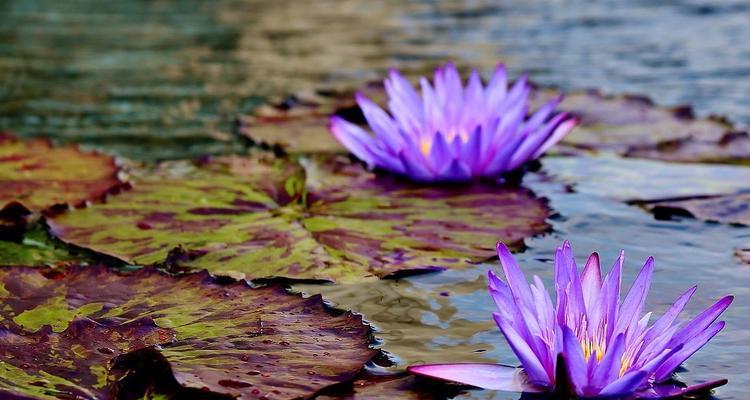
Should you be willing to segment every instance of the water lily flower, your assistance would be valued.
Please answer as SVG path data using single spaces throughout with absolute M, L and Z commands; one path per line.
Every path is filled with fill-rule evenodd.
M 651 399 L 673 397 L 708 390 L 727 383 L 722 379 L 686 388 L 672 380 L 673 374 L 680 364 L 702 347 L 724 327 L 724 321 L 715 322 L 733 300 L 732 296 L 724 297 L 688 322 L 676 323 L 678 317 L 696 290 L 695 286 L 683 293 L 654 323 L 649 324 L 652 313 L 642 313 L 654 270 L 654 259 L 649 257 L 623 300 L 620 295 L 624 253 L 620 255 L 609 273 L 602 279 L 598 254 L 592 253 L 580 274 L 570 246 L 567 241 L 556 250 L 554 268 L 556 298 L 554 302 L 540 278 L 535 275 L 530 285 L 505 244 L 499 243 L 497 249 L 505 279 L 501 279 L 493 271 L 489 272 L 489 291 L 497 308 L 493 318 L 521 364 L 520 368 L 496 364 L 440 364 L 411 366 L 408 371 L 417 374 L 457 382 L 488 389 L 554 394 L 582 398 Z
M 477 177 L 493 177 L 518 168 L 528 161 L 536 159 L 566 135 L 578 122 L 569 113 L 555 113 L 554 109 L 563 98 L 558 97 L 529 114 L 529 95 L 532 89 L 524 75 L 509 88 L 504 65 L 499 65 L 489 83 L 484 87 L 476 69 L 472 72 L 465 87 L 454 64 L 449 63 L 436 71 L 432 85 L 425 77 L 420 79 L 421 96 L 399 72 L 391 70 L 384 83 L 388 98 L 389 114 L 359 92 L 356 99 L 374 135 L 338 116 L 331 117 L 329 128 L 334 136 L 357 157 L 371 168 L 377 167 L 419 181 L 462 181 Z

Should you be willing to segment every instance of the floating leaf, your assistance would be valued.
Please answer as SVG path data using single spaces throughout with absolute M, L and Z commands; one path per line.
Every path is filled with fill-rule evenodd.
M 691 217 L 706 221 L 744 225 L 750 225 L 750 192 L 741 192 L 727 195 L 692 196 L 636 202 L 654 213 L 658 219 L 668 219 L 678 215 Z
M 48 232 L 38 224 L 34 224 L 16 241 L 8 241 L 0 240 L 0 265 L 55 265 L 75 261 L 84 261 L 86 257 L 51 238 Z
M 55 147 L 49 141 L 42 139 L 23 141 L 8 135 L 0 134 L 0 201 L 0 207 L 15 200 L 32 211 L 39 212 L 46 211 L 55 206 L 71 205 L 76 206 L 86 201 L 96 199 L 117 188 L 121 185 L 118 175 L 118 168 L 113 158 L 102 154 L 82 151 L 75 146 Z
M 680 161 L 743 162 L 750 159 L 750 140 L 745 132 L 734 132 L 731 123 L 717 118 L 695 118 L 690 107 L 663 108 L 656 105 L 646 97 L 629 95 L 619 96 L 608 96 L 594 90 L 567 93 L 559 108 L 563 111 L 569 111 L 581 117 L 581 123 L 561 143 L 577 149 L 613 151 L 625 156 L 657 159 L 667 161 Z M 353 122 L 364 123 L 362 113 L 354 102 L 352 92 L 334 92 L 302 93 L 288 97 L 285 101 L 263 105 L 257 108 L 254 115 L 245 118 L 241 134 L 257 142 L 279 147 L 291 153 L 341 152 L 347 151 L 333 139 L 327 129 L 328 115 L 337 114 Z M 541 104 L 559 95 L 559 90 L 541 89 L 534 92 L 533 104 Z M 363 89 L 369 97 L 384 103 L 384 92 L 381 85 L 369 85 Z
M 581 124 L 563 139 L 564 144 L 586 149 L 609 150 L 625 155 L 640 156 L 665 160 L 669 158 L 661 154 L 666 148 L 665 144 L 680 140 L 698 140 L 705 145 L 716 147 L 732 128 L 727 122 L 716 119 L 695 118 L 690 107 L 665 108 L 657 106 L 647 97 L 627 95 L 617 96 L 607 96 L 597 91 L 569 92 L 560 106 L 561 110 L 573 112 L 581 118 Z M 534 102 L 539 104 L 558 95 L 559 91 L 549 90 L 540 90 Z M 684 161 L 699 161 L 699 159 L 687 159 Z
M 129 273 L 112 272 L 105 267 L 74 267 L 60 271 L 18 267 L 0 267 L 0 296 L 3 306 L 0 310 L 0 395 L 39 399 L 66 397 L 88 399 L 116 398 L 124 392 L 137 395 L 152 388 L 164 388 L 174 384 L 179 390 L 198 389 L 240 398 L 257 398 L 261 396 L 278 399 L 307 398 L 325 387 L 351 379 L 376 352 L 369 348 L 370 334 L 360 317 L 349 314 L 334 316 L 323 306 L 320 296 L 306 298 L 289 294 L 278 286 L 251 288 L 243 282 L 219 283 L 205 272 L 174 277 L 149 268 Z
M 50 221 L 52 232 L 63 241 L 110 255 L 131 263 L 144 264 L 163 262 L 171 252 L 170 263 L 184 267 L 205 268 L 213 272 L 241 273 L 250 278 L 284 277 L 288 278 L 344 281 L 376 276 L 383 277 L 402 272 L 466 267 L 469 262 L 482 261 L 493 256 L 494 245 L 499 239 L 519 249 L 524 238 L 547 230 L 548 206 L 528 190 L 481 183 L 461 187 L 416 185 L 368 172 L 345 157 L 315 158 L 305 161 L 306 172 L 289 159 L 271 159 L 255 154 L 249 158 L 219 158 L 203 164 L 168 163 L 147 174 L 134 177 L 133 188 L 109 199 L 107 203 L 59 215 Z M 306 175 L 307 191 L 301 190 Z
M 660 143 L 656 146 L 635 147 L 627 151 L 626 156 L 658 159 L 666 161 L 679 162 L 735 163 L 740 164 L 750 164 L 750 135 L 746 132 L 727 132 L 718 141 L 702 140 L 693 137 L 677 139 Z
M 264 104 L 254 109 L 252 115 L 241 117 L 240 134 L 257 143 L 279 147 L 289 153 L 311 153 L 334 152 L 343 153 L 347 151 L 329 132 L 327 126 L 330 115 L 335 113 L 349 119 L 364 121 L 364 117 L 355 102 L 353 92 L 300 92 L 281 100 Z M 372 99 L 385 99 L 385 94 L 380 85 L 368 85 L 361 90 Z

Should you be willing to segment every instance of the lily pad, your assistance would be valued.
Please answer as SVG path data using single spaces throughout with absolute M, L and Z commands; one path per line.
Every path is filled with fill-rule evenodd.
M 653 200 L 637 203 L 654 213 L 658 219 L 669 219 L 674 216 L 687 216 L 706 221 L 742 225 L 750 225 L 750 192 L 742 192 L 724 195 L 694 196 Z
M 709 147 L 715 153 L 719 152 L 726 134 L 734 129 L 728 122 L 714 118 L 696 118 L 689 107 L 666 108 L 657 106 L 648 97 L 628 95 L 611 96 L 592 90 L 567 93 L 559 109 L 574 113 L 581 118 L 581 123 L 564 139 L 563 144 L 579 148 L 612 151 L 623 155 L 666 160 L 670 160 L 668 144 L 677 141 L 698 141 L 705 149 L 701 152 L 695 152 L 692 157 L 686 153 L 681 161 L 700 161 L 710 156 Z M 546 89 L 535 92 L 535 103 L 540 103 L 559 95 L 559 91 Z M 750 151 L 745 156 L 750 157 Z
M 0 240 L 0 265 L 59 265 L 69 263 L 74 261 L 79 262 L 86 261 L 86 257 L 78 252 L 69 248 L 51 237 L 44 227 L 35 222 L 18 240 Z
M 660 108 L 647 97 L 630 95 L 610 96 L 594 90 L 567 93 L 559 109 L 573 113 L 581 117 L 581 123 L 561 143 L 562 148 L 575 151 L 610 151 L 627 156 L 672 161 L 699 162 L 745 162 L 750 160 L 750 140 L 745 132 L 736 132 L 730 123 L 718 118 L 696 118 L 689 107 Z M 295 94 L 282 101 L 271 102 L 256 108 L 253 115 L 244 117 L 240 134 L 258 143 L 279 147 L 290 153 L 347 152 L 329 133 L 327 127 L 329 115 L 336 114 L 356 123 L 365 124 L 361 111 L 353 100 L 353 93 L 342 91 Z M 386 97 L 382 85 L 372 84 L 361 89 L 367 96 L 384 106 Z M 540 89 L 534 92 L 532 101 L 536 106 L 557 97 L 561 92 L 553 89 Z
M 746 132 L 726 132 L 718 141 L 702 140 L 695 138 L 683 138 L 662 142 L 655 146 L 634 147 L 627 151 L 626 155 L 632 157 L 651 158 L 674 162 L 692 162 L 696 161 L 708 163 L 750 164 L 750 135 Z
M 208 269 L 216 273 L 240 273 L 249 278 L 283 277 L 292 279 L 349 281 L 372 277 L 385 277 L 404 272 L 466 267 L 467 263 L 482 261 L 492 257 L 495 242 L 502 240 L 519 250 L 525 238 L 549 229 L 546 219 L 550 212 L 545 202 L 526 189 L 479 183 L 463 187 L 421 186 L 372 173 L 343 156 L 317 157 L 303 160 L 304 168 L 290 159 L 278 159 L 256 154 L 246 158 L 218 158 L 201 164 L 165 163 L 153 171 L 134 176 L 133 188 L 109 199 L 106 203 L 58 215 L 50 220 L 51 231 L 65 242 L 113 256 L 130 263 L 147 264 L 169 261 L 172 266 Z
M 323 304 L 319 295 L 306 298 L 288 293 L 279 286 L 252 288 L 243 282 L 220 283 L 205 272 L 174 277 L 149 268 L 129 273 L 114 272 L 104 267 L 73 267 L 58 271 L 19 267 L 0 267 L 0 296 L 3 306 L 0 310 L 0 395 L 32 399 L 73 398 L 89 399 L 134 398 L 154 389 L 197 390 L 206 394 L 222 394 L 229 398 L 257 398 L 261 396 L 277 399 L 307 398 L 326 387 L 352 378 L 377 351 L 370 349 L 370 330 L 359 317 L 348 313 L 335 316 Z
M 6 134 L 0 134 L 0 204 L 0 208 L 11 202 L 18 202 L 33 212 L 42 212 L 49 211 L 53 208 L 68 205 L 77 206 L 87 201 L 97 199 L 121 186 L 121 182 L 118 178 L 119 169 L 112 157 L 97 153 L 83 151 L 75 146 L 55 147 L 48 140 L 40 139 L 23 141 Z
M 354 93 L 350 91 L 332 91 L 330 92 L 300 92 L 279 100 L 273 100 L 254 109 L 252 114 L 240 117 L 239 134 L 256 143 L 279 148 L 289 153 L 343 153 L 347 151 L 328 131 L 328 122 L 330 114 L 336 114 L 351 120 L 364 122 L 364 116 L 354 100 Z M 364 87 L 361 91 L 374 100 L 385 99 L 385 92 L 380 84 L 371 84 Z

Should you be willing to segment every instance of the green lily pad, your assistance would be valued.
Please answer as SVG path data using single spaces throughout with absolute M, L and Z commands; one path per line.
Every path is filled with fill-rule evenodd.
M 78 398 L 82 399 L 139 398 L 152 391 L 175 390 L 174 398 L 184 398 L 189 391 L 246 399 L 263 396 L 276 399 L 307 398 L 326 387 L 352 378 L 377 351 L 370 349 L 370 330 L 359 317 L 348 313 L 335 316 L 323 304 L 319 295 L 306 298 L 288 293 L 279 286 L 252 288 L 242 282 L 220 283 L 206 273 L 187 274 L 175 277 L 148 268 L 129 273 L 114 272 L 104 267 L 73 267 L 61 270 L 4 266 L 0 271 L 0 396 L 29 399 Z
M 167 163 L 133 178 L 133 188 L 109 199 L 105 203 L 55 216 L 49 222 L 53 234 L 65 242 L 113 256 L 130 263 L 147 264 L 168 261 L 173 267 L 204 268 L 216 273 L 242 274 L 250 279 L 280 277 L 293 279 L 349 281 L 372 277 L 385 277 L 407 272 L 463 267 L 493 257 L 495 244 L 499 239 L 519 249 L 524 238 L 547 231 L 546 219 L 550 212 L 545 202 L 524 188 L 507 188 L 485 182 L 460 187 L 417 185 L 368 172 L 360 165 L 340 156 L 303 159 L 304 168 L 289 159 L 275 159 L 259 153 L 246 158 L 218 158 L 201 164 Z
M 674 216 L 687 216 L 706 221 L 743 225 L 750 225 L 750 191 L 724 195 L 694 196 L 652 200 L 638 203 L 655 214 L 658 219 L 669 219 Z
M 122 183 L 118 178 L 119 170 L 113 158 L 102 154 L 83 151 L 74 146 L 56 147 L 43 138 L 24 142 L 6 134 L 0 134 L 0 204 L 0 208 L 9 203 L 18 202 L 33 212 L 44 212 L 56 207 L 71 205 L 78 206 L 88 201 L 97 199 L 120 187 Z
M 10 241 L 0 240 L 0 265 L 58 265 L 68 263 L 75 261 L 85 261 L 86 257 L 58 242 L 53 238 L 49 234 L 40 224 L 32 224 L 30 228 L 26 231 L 18 241 Z

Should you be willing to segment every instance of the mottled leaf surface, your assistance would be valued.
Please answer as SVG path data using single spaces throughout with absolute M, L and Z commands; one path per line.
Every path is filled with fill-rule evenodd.
M 370 347 L 370 332 L 359 317 L 347 313 L 335 317 L 323 306 L 320 296 L 306 298 L 290 294 L 278 286 L 251 288 L 242 281 L 225 284 L 219 283 L 205 272 L 174 277 L 149 268 L 129 273 L 117 273 L 102 267 L 74 267 L 60 271 L 18 267 L 0 267 L 0 296 L 3 306 L 0 310 L 0 394 L 39 399 L 77 396 L 84 399 L 116 398 L 126 391 L 130 394 L 140 391 L 132 382 L 139 382 L 150 387 L 164 387 L 162 380 L 172 381 L 182 389 L 191 388 L 242 398 L 292 399 L 309 397 L 324 387 L 344 381 L 355 375 L 374 354 Z
M 22 141 L 8 135 L 0 134 L 0 207 L 15 200 L 33 211 L 41 212 L 58 205 L 78 205 L 88 200 L 95 200 L 122 184 L 118 178 L 118 168 L 112 157 L 96 153 L 82 151 L 75 146 L 55 147 L 49 141 L 41 139 Z
M 39 224 L 34 224 L 17 240 L 0 240 L 0 265 L 55 265 L 75 261 L 84 261 L 86 257 L 82 255 L 50 237 L 49 233 Z
M 250 278 L 278 277 L 345 281 L 377 276 L 382 277 L 402 272 L 466 267 L 469 262 L 481 261 L 493 256 L 495 243 L 500 240 L 519 248 L 524 238 L 547 230 L 548 206 L 528 190 L 481 183 L 460 187 L 415 185 L 372 173 L 345 157 L 303 159 L 306 169 L 289 159 L 277 159 L 255 154 L 247 158 L 220 158 L 201 164 L 169 163 L 134 178 L 133 188 L 87 209 L 75 210 L 55 217 L 50 222 L 53 233 L 63 241 L 113 256 L 132 263 L 145 264 L 168 261 L 173 265 L 206 269 L 220 273 L 240 273 Z
M 742 192 L 726 195 L 694 196 L 678 198 L 654 200 L 640 203 L 647 209 L 653 212 L 658 218 L 667 219 L 672 216 L 679 215 L 693 217 L 701 220 L 733 224 L 750 225 L 750 192 Z
M 351 162 L 345 157 L 334 156 L 310 161 L 307 165 L 307 194 L 310 216 L 303 221 L 306 228 L 327 251 L 343 261 L 367 265 L 370 270 L 381 276 L 406 270 L 435 267 L 462 268 L 470 262 L 483 261 L 493 256 L 496 241 L 503 241 L 517 248 L 523 247 L 523 239 L 545 231 L 549 228 L 545 218 L 551 213 L 545 202 L 523 188 L 510 188 L 488 183 L 475 183 L 457 186 L 416 185 L 394 177 L 365 171 L 360 164 Z

